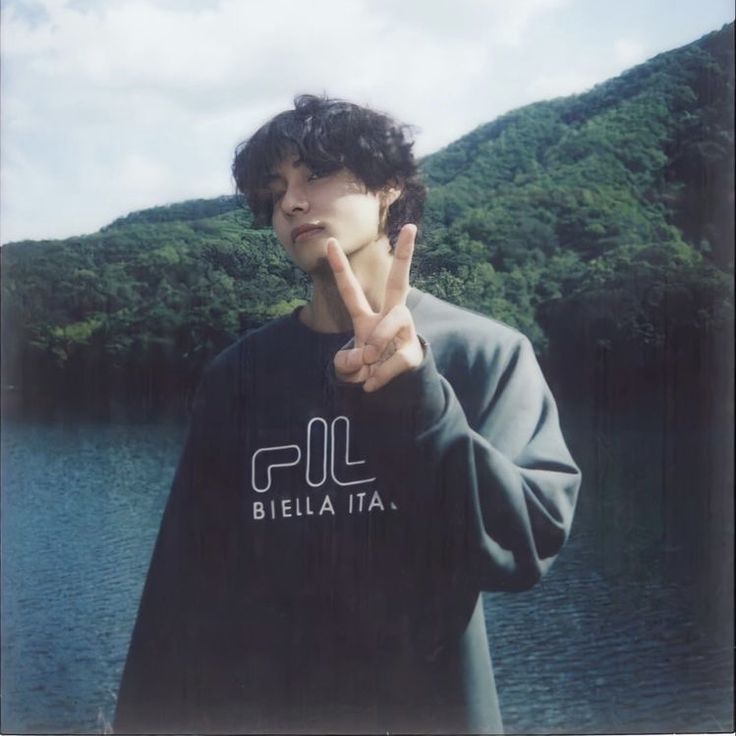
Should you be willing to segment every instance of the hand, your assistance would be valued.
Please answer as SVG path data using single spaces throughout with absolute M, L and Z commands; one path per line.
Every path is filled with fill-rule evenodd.
M 336 375 L 342 382 L 363 383 L 363 390 L 370 393 L 382 387 L 399 375 L 420 366 L 425 354 L 418 338 L 411 313 L 406 304 L 409 288 L 409 275 L 417 229 L 415 225 L 405 225 L 400 232 L 394 251 L 393 261 L 386 285 L 383 307 L 377 314 L 370 305 L 344 253 L 334 237 L 327 241 L 327 255 L 340 294 L 353 323 L 355 337 L 354 346 L 337 352 L 334 359 Z

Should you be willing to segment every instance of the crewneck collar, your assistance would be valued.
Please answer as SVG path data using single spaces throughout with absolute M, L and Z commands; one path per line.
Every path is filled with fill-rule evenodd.
M 299 318 L 299 313 L 304 306 L 299 306 L 293 310 L 290 316 L 292 322 L 304 335 L 308 335 L 315 339 L 321 339 L 327 341 L 338 338 L 347 340 L 353 336 L 353 330 L 330 332 L 326 332 L 315 330 L 302 322 Z M 421 291 L 412 287 L 407 297 L 407 307 L 413 312 L 423 295 Z

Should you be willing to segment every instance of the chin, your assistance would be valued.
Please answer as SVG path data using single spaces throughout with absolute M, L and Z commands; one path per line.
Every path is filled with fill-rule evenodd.
M 316 257 L 308 264 L 301 265 L 302 270 L 310 276 L 321 278 L 333 278 L 332 270 L 326 255 L 327 254 Z
M 324 268 L 321 264 L 325 264 L 329 267 L 326 254 L 326 242 L 321 244 L 311 244 L 308 248 L 299 246 L 286 248 L 287 253 L 290 259 L 299 269 L 310 275 L 314 270 Z

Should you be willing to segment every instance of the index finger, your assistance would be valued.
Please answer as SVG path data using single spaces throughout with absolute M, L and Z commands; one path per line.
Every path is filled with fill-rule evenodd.
M 393 261 L 386 285 L 383 308 L 382 313 L 386 313 L 396 306 L 405 304 L 410 288 L 409 277 L 417 230 L 416 225 L 408 224 L 402 227 L 394 250 Z
M 327 258 L 335 279 L 341 297 L 350 316 L 354 318 L 374 313 L 360 284 L 351 267 L 346 255 L 339 246 L 336 239 L 330 238 L 327 242 Z

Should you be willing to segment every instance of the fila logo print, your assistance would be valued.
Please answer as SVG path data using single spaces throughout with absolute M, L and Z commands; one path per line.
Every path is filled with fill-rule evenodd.
M 365 464 L 365 460 L 350 459 L 350 419 L 345 416 L 338 416 L 330 423 L 322 417 L 315 417 L 308 422 L 306 436 L 306 446 L 305 481 L 311 488 L 318 488 L 325 484 L 329 476 L 334 483 L 343 487 L 369 483 L 375 480 L 375 477 L 354 478 L 355 471 L 351 469 Z M 253 490 L 259 493 L 266 493 L 272 486 L 274 470 L 296 466 L 302 461 L 302 448 L 296 444 L 288 444 L 257 449 L 253 454 L 251 462 L 251 482 Z

